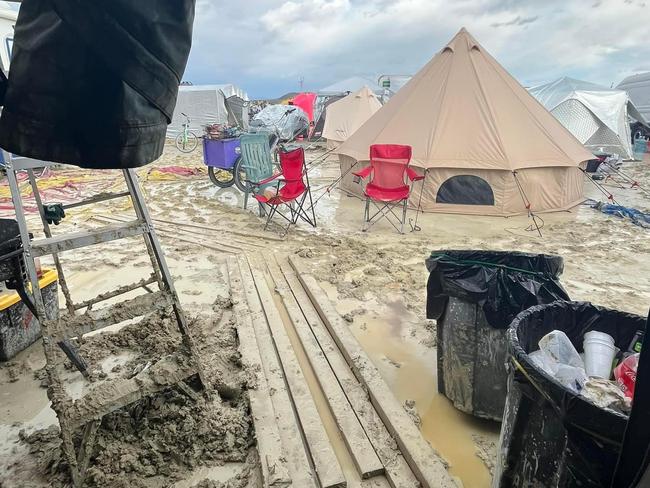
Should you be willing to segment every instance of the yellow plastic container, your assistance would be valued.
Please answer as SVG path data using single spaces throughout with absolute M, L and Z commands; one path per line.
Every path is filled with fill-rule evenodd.
M 0 361 L 7 361 L 37 340 L 41 334 L 40 324 L 29 309 L 22 301 L 17 292 L 10 290 L 0 294 Z M 58 275 L 56 270 L 44 268 L 39 283 L 45 306 L 48 319 L 54 319 L 58 317 Z

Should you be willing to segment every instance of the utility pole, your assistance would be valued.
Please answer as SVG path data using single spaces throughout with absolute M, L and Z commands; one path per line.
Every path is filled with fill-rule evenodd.
M 304 91 L 303 90 L 304 82 L 304 76 L 300 76 L 299 79 L 300 92 Z

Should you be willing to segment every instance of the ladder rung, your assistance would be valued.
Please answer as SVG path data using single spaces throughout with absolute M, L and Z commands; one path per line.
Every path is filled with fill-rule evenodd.
M 31 246 L 33 257 L 38 257 L 53 254 L 97 244 L 139 235 L 145 232 L 146 224 L 140 221 L 131 221 L 131 222 L 111 224 L 101 228 L 85 231 L 60 235 L 49 238 L 32 241 Z
M 63 209 L 68 209 L 81 206 L 88 205 L 101 202 L 128 196 L 131 194 L 127 191 L 116 193 L 103 193 L 81 201 L 63 205 Z
M 194 375 L 196 371 L 189 357 L 179 354 L 170 354 L 132 378 L 112 380 L 98 386 L 76 401 L 66 410 L 65 415 L 69 428 L 75 429 L 94 419 L 100 419 L 105 415 L 134 402 L 146 396 L 151 395 L 170 387 Z
M 87 300 L 73 305 L 75 310 L 80 310 L 115 297 L 138 289 L 148 287 L 146 286 L 157 282 L 157 278 L 152 275 L 150 278 L 139 280 L 139 282 L 123 286 L 117 289 L 107 292 L 101 294 L 92 299 Z
M 127 320 L 145 315 L 149 313 L 169 307 L 172 303 L 167 291 L 158 291 L 153 293 L 147 293 L 125 301 L 96 310 L 92 310 L 82 315 L 72 317 L 66 315 L 59 319 L 58 323 L 65 327 L 56 326 L 51 337 L 57 341 L 67 338 L 77 337 Z
M 10 159 L 11 167 L 14 171 L 32 169 L 42 168 L 51 166 L 55 164 L 54 162 L 44 161 L 26 157 L 20 156 L 14 156 L 7 152 L 3 151 L 6 159 L 8 153 Z

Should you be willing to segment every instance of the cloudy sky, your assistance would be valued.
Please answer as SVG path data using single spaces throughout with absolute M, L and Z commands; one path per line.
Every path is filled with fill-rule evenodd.
M 315 90 L 346 77 L 358 75 L 375 78 L 381 74 L 414 74 L 463 26 L 524 85 L 538 84 L 566 75 L 608 85 L 619 82 L 627 74 L 650 70 L 650 0 L 446 0 L 197 0 L 193 46 L 185 77 L 194 84 L 228 82 L 240 85 L 254 98 L 273 97 L 299 89 L 299 80 L 303 77 L 305 90 Z

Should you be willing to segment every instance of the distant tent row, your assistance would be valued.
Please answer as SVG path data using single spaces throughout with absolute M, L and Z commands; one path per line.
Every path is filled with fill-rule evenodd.
M 629 117 L 644 124 L 645 120 L 637 109 L 626 91 L 608 88 L 588 82 L 565 77 L 550 83 L 533 87 L 528 90 L 591 152 L 617 153 L 624 159 L 633 159 L 634 155 L 631 140 Z
M 186 119 L 182 114 L 187 114 L 191 120 L 190 129 L 198 135 L 202 134 L 204 126 L 214 124 L 225 124 L 247 128 L 249 124 L 248 111 L 248 95 L 240 88 L 232 84 L 220 84 L 216 85 L 183 85 L 179 87 L 178 97 L 172 119 L 167 131 L 168 137 L 175 137 L 182 129 L 182 125 Z
M 537 212 L 568 209 L 583 201 L 583 176 L 580 167 L 594 156 L 511 76 L 466 30 L 462 29 L 449 43 L 379 110 L 347 139 L 338 149 L 343 177 L 341 187 L 349 193 L 362 196 L 362 187 L 353 180 L 350 168 L 360 169 L 368 164 L 371 144 L 408 144 L 413 148 L 412 166 L 420 173 L 427 174 L 422 187 L 418 183 L 411 194 L 410 206 L 416 207 L 420 200 L 423 210 L 432 211 L 495 215 L 512 215 L 526 212 L 529 208 Z

